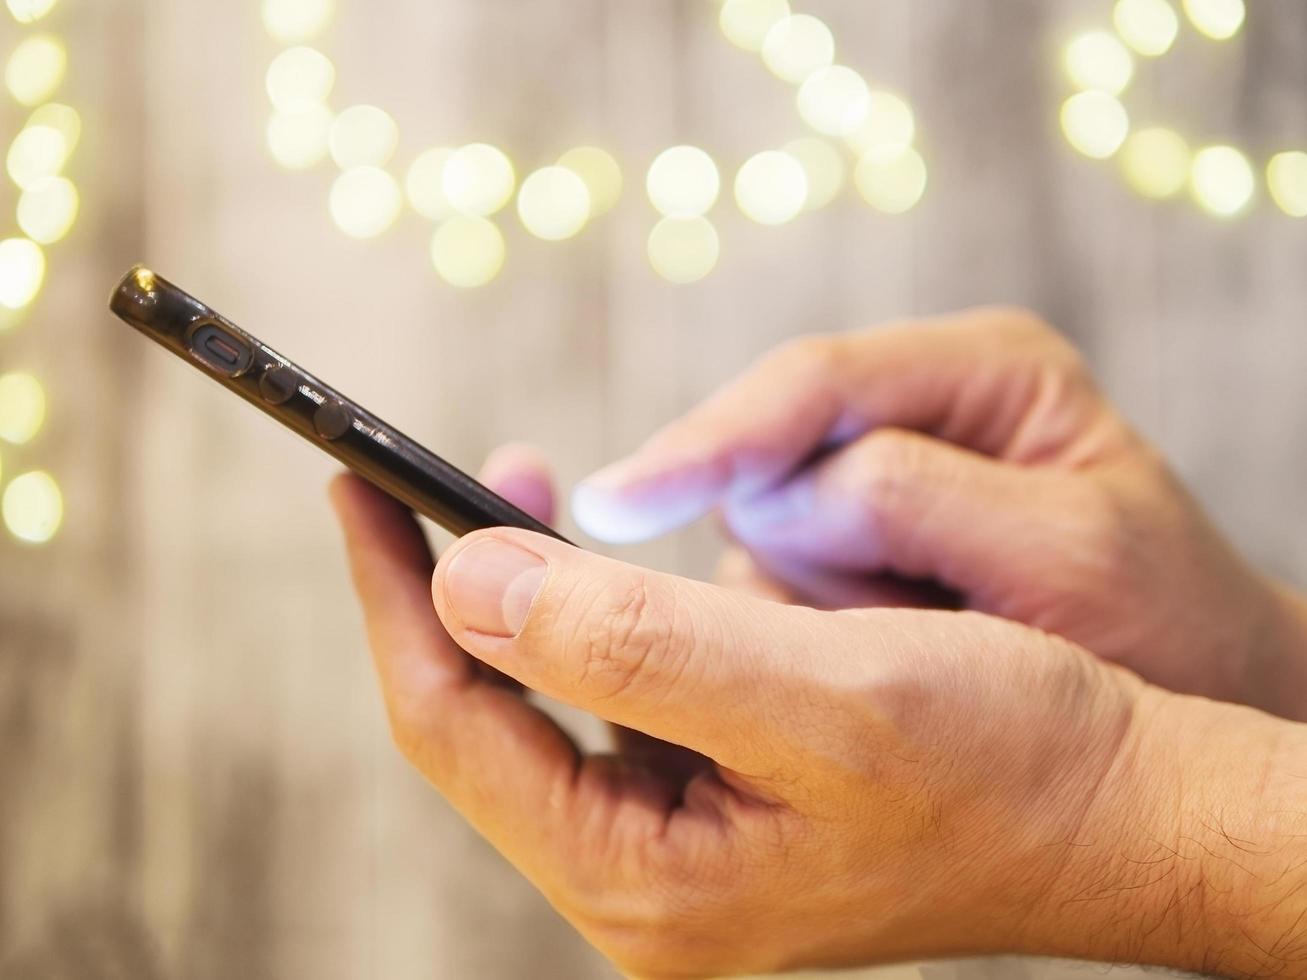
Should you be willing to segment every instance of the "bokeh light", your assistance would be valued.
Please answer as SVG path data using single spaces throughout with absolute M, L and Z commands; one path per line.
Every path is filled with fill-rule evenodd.
M 876 209 L 889 214 L 902 214 L 913 208 L 923 198 L 928 180 L 927 167 L 921 155 L 911 147 L 882 147 L 870 150 L 861 157 L 856 170 L 855 179 L 858 189 L 866 201 Z
M 1184 138 L 1170 129 L 1155 127 L 1137 131 L 1130 135 L 1122 148 L 1120 160 L 1123 174 L 1130 187 L 1143 196 L 1158 200 L 1170 198 L 1180 193 L 1188 184 L 1193 154 Z
M 4 491 L 2 506 L 4 521 L 10 532 L 17 538 L 28 543 L 43 544 L 53 538 L 61 525 L 63 514 L 63 499 L 57 483 L 49 474 L 41 471 L 34 471 L 16 477 Z
M 1115 36 L 1105 31 L 1093 31 L 1081 35 L 1071 41 L 1065 52 L 1064 66 L 1070 80 L 1080 89 L 1099 89 L 1118 96 L 1128 87 L 1134 75 L 1135 68 L 1134 59 L 1127 47 Z
M 11 373 L 0 377 L 0 439 L 15 445 L 22 445 L 31 441 L 38 433 L 45 419 L 46 401 L 42 386 L 35 377 L 24 373 Z
M 1092 90 L 1072 95 L 1063 105 L 1061 112 L 1061 124 L 1066 137 L 1073 147 L 1086 156 L 1097 159 L 1107 159 L 1118 151 L 1129 133 L 1129 117 L 1124 107 L 1115 97 L 1104 91 Z
M 77 111 L 69 106 L 58 103 L 47 103 L 33 111 L 26 124 L 27 128 L 45 127 L 57 131 L 64 138 L 64 154 L 69 157 L 79 144 L 83 124 Z
M 670 218 L 685 218 L 701 216 L 711 209 L 719 197 L 721 182 L 719 170 L 712 158 L 704 150 L 691 146 L 677 146 L 664 151 L 652 163 L 647 176 L 647 192 L 654 207 L 663 215 Z
M 7 172 L 14 183 L 24 190 L 29 189 L 41 181 L 59 174 L 67 160 L 68 146 L 63 134 L 49 126 L 27 126 L 15 137 L 8 151 L 6 162 Z
M 438 275 L 446 282 L 458 288 L 470 289 L 486 285 L 497 277 L 504 266 L 506 255 L 505 240 L 498 227 L 486 218 L 468 215 L 455 215 L 444 222 L 435 230 L 431 246 L 431 260 Z
M 7 6 L 11 14 L 18 23 L 25 24 L 34 23 L 48 14 L 55 6 L 57 0 L 7 0 Z
M 1269 162 L 1267 170 L 1267 182 L 1269 192 L 1276 204 L 1287 214 L 1294 217 L 1307 217 L 1307 154 L 1299 151 L 1277 153 Z
M 324 54 L 312 48 L 300 46 L 282 52 L 271 62 L 266 75 L 266 90 L 273 105 L 282 112 L 294 112 L 326 103 L 334 85 L 336 74 L 334 65 Z
M 39 291 L 44 279 L 46 264 L 44 254 L 40 246 L 25 238 L 12 238 L 0 242 L 0 305 L 15 311 L 24 307 L 33 300 Z
M 690 284 L 701 280 L 712 272 L 720 259 L 720 239 L 712 222 L 701 216 L 692 217 L 664 218 L 655 226 L 648 239 L 648 256 L 655 271 L 663 278 L 675 284 Z
M 398 126 L 390 115 L 380 108 L 370 105 L 356 105 L 341 111 L 332 123 L 329 136 L 329 145 L 332 158 L 341 169 L 361 167 L 383 167 L 391 160 L 398 145 L 399 137 Z
M 1117 0 L 1113 13 L 1113 19 L 1117 32 L 1124 41 L 1139 54 L 1149 57 L 1158 57 L 1170 50 L 1176 39 L 1179 29 L 1179 19 L 1174 9 L 1167 0 Z
M 266 139 L 269 151 L 278 164 L 289 170 L 304 170 L 315 166 L 327 158 L 333 115 L 324 105 L 313 105 L 289 113 L 279 112 L 272 115 L 267 126 Z
M 51 177 L 39 182 L 21 194 L 17 208 L 17 221 L 22 231 L 32 240 L 43 245 L 55 244 L 66 236 L 76 221 L 80 204 L 78 191 L 72 182 L 62 177 Z
M 805 204 L 806 210 L 816 210 L 827 206 L 839 195 L 847 180 L 847 170 L 844 157 L 836 146 L 824 139 L 816 137 L 806 137 L 791 141 L 783 149 L 800 163 L 806 173 L 808 194 Z
M 358 239 L 371 239 L 381 234 L 393 225 L 402 210 L 403 198 L 399 185 L 392 176 L 378 167 L 362 166 L 345 171 L 334 182 L 330 193 L 329 208 L 332 219 L 345 234 Z
M 775 25 L 790 15 L 790 8 L 787 0 L 726 0 L 720 11 L 719 23 L 724 35 L 735 45 L 749 51 L 760 51 L 769 33 Z
M 408 169 L 405 182 L 406 195 L 412 208 L 420 215 L 434 221 L 444 220 L 455 212 L 444 191 L 443 177 L 445 167 L 454 152 L 451 148 L 435 147 L 424 151 L 415 159 Z
M 551 166 L 535 171 L 523 181 L 518 198 L 518 214 L 525 228 L 533 235 L 547 241 L 561 241 L 573 237 L 582 230 L 590 217 L 591 207 L 589 191 L 584 181 L 573 171 L 561 166 Z
M 831 66 L 835 56 L 835 40 L 829 27 L 816 17 L 802 14 L 786 17 L 774 24 L 766 36 L 762 50 L 764 62 L 773 73 L 784 81 L 800 85 L 817 70 Z
M 297 43 L 305 41 L 322 32 L 329 24 L 334 13 L 334 0 L 263 0 L 262 17 L 266 31 L 275 39 L 285 43 Z
M 1184 9 L 1190 21 L 1198 31 L 1215 40 L 1226 40 L 1236 35 L 1243 25 L 1246 18 L 1246 11 L 1244 0 L 1184 0 Z
M 25 39 L 13 51 L 6 65 L 5 74 L 6 86 L 14 98 L 23 105 L 32 106 L 48 100 L 62 82 L 67 68 L 67 55 L 63 43 L 57 38 L 50 35 L 40 34 Z
M 734 187 L 735 197 L 740 210 L 749 218 L 763 225 L 779 225 L 791 221 L 803 211 L 808 198 L 808 182 L 805 168 L 796 158 L 783 151 L 765 151 L 750 158 L 739 170 Z
M 590 146 L 581 146 L 568 151 L 561 156 L 557 163 L 577 174 L 585 183 L 590 195 L 592 217 L 597 217 L 609 212 L 619 202 L 623 188 L 623 178 L 620 166 L 613 156 L 601 148 Z
M 871 106 L 870 90 L 862 76 L 848 67 L 836 65 L 815 71 L 803 84 L 798 95 L 799 112 L 805 122 L 819 132 L 826 135 L 842 137 L 851 135 L 867 122 Z
M 1191 177 L 1193 194 L 1200 205 L 1211 214 L 1221 217 L 1231 217 L 1241 212 L 1250 204 L 1256 189 L 1256 177 L 1249 159 L 1236 148 L 1224 144 L 1203 148 L 1194 157 Z
M 455 150 L 444 167 L 442 178 L 444 194 L 455 210 L 466 215 L 484 217 L 497 213 L 511 200 L 516 186 L 516 174 L 511 160 L 498 148 L 485 144 L 471 144 Z
M 901 149 L 911 145 L 915 137 L 915 119 L 912 109 L 904 99 L 890 92 L 877 90 L 870 92 L 867 117 L 864 123 L 848 136 L 847 140 L 851 148 L 860 155 L 873 149 Z

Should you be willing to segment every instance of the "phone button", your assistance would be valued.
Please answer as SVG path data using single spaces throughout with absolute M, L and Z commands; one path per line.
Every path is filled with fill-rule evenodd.
M 282 405 L 289 401 L 294 395 L 298 388 L 298 379 L 295 371 L 283 365 L 270 366 L 260 378 L 259 385 L 260 393 L 264 400 L 274 405 Z
M 314 427 L 318 434 L 324 439 L 331 441 L 337 440 L 343 436 L 351 429 L 353 420 L 348 410 L 339 401 L 327 400 L 316 410 L 314 417 Z

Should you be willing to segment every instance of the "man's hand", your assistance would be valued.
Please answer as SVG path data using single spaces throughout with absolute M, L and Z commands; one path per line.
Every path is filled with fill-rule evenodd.
M 733 574 L 793 600 L 831 608 L 922 602 L 904 583 L 924 580 L 953 592 L 965 606 L 1057 633 L 1172 690 L 1249 703 L 1290 717 L 1307 718 L 1307 615 L 1291 600 L 1249 569 L 1216 533 L 1158 455 L 1127 426 L 1098 392 L 1077 353 L 1052 330 L 1024 311 L 996 309 L 848 335 L 804 339 L 776 351 L 705 404 L 659 433 L 632 457 L 594 476 L 575 492 L 574 511 L 583 528 L 603 540 L 628 541 L 660 534 L 718 508 L 754 566 L 732 557 Z
M 526 532 L 499 529 L 463 538 L 433 567 L 420 530 L 403 508 L 355 478 L 344 478 L 334 489 L 396 740 L 413 764 L 602 951 L 633 976 L 684 977 L 1003 951 L 1129 960 L 1250 975 L 1302 976 L 1303 936 L 1294 932 L 1307 910 L 1301 817 L 1282 815 L 1307 807 L 1291 766 L 1304 744 L 1297 727 L 1251 712 L 1168 695 L 1056 638 L 977 614 L 894 610 L 827 612 L 789 607 L 617 563 Z M 656 753 L 585 758 L 563 732 L 499 674 L 615 723 L 699 753 L 706 767 L 664 766 Z

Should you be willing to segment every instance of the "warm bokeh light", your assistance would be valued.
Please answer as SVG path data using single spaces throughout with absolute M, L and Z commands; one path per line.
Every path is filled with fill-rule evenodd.
M 77 218 L 80 203 L 77 189 L 71 181 L 62 177 L 52 177 L 39 182 L 21 194 L 17 208 L 17 221 L 22 231 L 35 242 L 44 245 L 54 244 L 64 238 L 72 228 Z
M 901 149 L 911 145 L 915 136 L 915 119 L 912 109 L 904 99 L 890 92 L 877 90 L 870 93 L 868 114 L 864 123 L 847 138 L 851 148 L 859 155 L 874 149 Z
M 1209 212 L 1220 217 L 1231 217 L 1243 211 L 1251 202 L 1256 188 L 1256 177 L 1250 161 L 1242 152 L 1231 146 L 1218 145 L 1203 148 L 1194 157 L 1191 177 L 1193 194 L 1200 205 Z
M 322 32 L 330 22 L 334 13 L 334 0 L 263 0 L 262 17 L 265 28 L 272 37 L 285 43 L 297 43 L 305 41 Z
M 32 106 L 48 100 L 62 82 L 67 68 L 67 55 L 63 43 L 54 36 L 42 34 L 26 38 L 15 48 L 6 65 L 5 74 L 6 86 L 14 98 L 23 105 Z
M 1117 32 L 1124 41 L 1139 54 L 1150 57 L 1158 57 L 1170 50 L 1176 39 L 1179 28 L 1179 18 L 1168 0 L 1117 0 L 1113 13 L 1113 19 Z
M 48 14 L 55 6 L 57 0 L 7 0 L 7 6 L 11 14 L 18 23 L 25 24 L 36 22 Z
M 831 31 L 824 22 L 810 15 L 800 14 L 783 18 L 772 27 L 766 36 L 762 50 L 763 59 L 770 70 L 782 80 L 800 85 L 817 70 L 831 66 L 835 56 L 835 41 Z
M 60 132 L 48 126 L 29 126 L 20 131 L 11 144 L 6 159 L 7 172 L 16 185 L 25 190 L 48 178 L 59 174 L 67 160 L 68 154 L 67 142 Z
M 719 197 L 721 182 L 719 170 L 712 158 L 704 150 L 691 146 L 677 146 L 664 151 L 653 162 L 647 175 L 647 192 L 654 207 L 663 215 L 670 218 L 685 218 L 701 216 L 711 209 Z
M 756 222 L 766 225 L 779 225 L 791 221 L 803 211 L 808 198 L 808 183 L 805 168 L 796 158 L 783 151 L 765 151 L 750 158 L 738 171 L 734 188 L 735 198 L 742 213 Z
M 857 187 L 868 203 L 878 210 L 892 214 L 902 214 L 913 208 L 923 198 L 928 180 L 927 168 L 921 155 L 911 147 L 883 147 L 870 150 L 860 158 L 855 175 Z
M 332 123 L 329 136 L 329 147 L 332 158 L 342 170 L 359 167 L 384 167 L 394 155 L 399 139 L 398 126 L 390 115 L 380 108 L 370 105 L 356 105 L 341 111 Z
M 1192 153 L 1184 138 L 1172 130 L 1158 127 L 1140 130 L 1131 134 L 1122 148 L 1120 159 L 1124 177 L 1133 190 L 1146 197 L 1159 200 L 1173 197 L 1181 192 L 1189 181 L 1192 159 Z
M 455 150 L 444 167 L 442 180 L 445 196 L 455 210 L 466 215 L 484 217 L 497 213 L 511 200 L 516 186 L 516 174 L 511 160 L 498 148 L 485 144 L 471 144 Z
M 443 183 L 444 168 L 454 152 L 451 148 L 435 147 L 424 151 L 413 161 L 406 174 L 405 187 L 408 200 L 412 208 L 420 215 L 434 221 L 441 221 L 456 212 L 445 195 Z
M 816 210 L 827 206 L 839 195 L 846 181 L 846 166 L 844 158 L 838 148 L 826 140 L 816 137 L 806 137 L 792 141 L 784 147 L 785 152 L 795 158 L 804 169 L 807 179 L 808 195 L 804 205 L 807 210 Z
M 719 21 L 722 31 L 733 44 L 750 51 L 760 51 L 771 29 L 791 13 L 787 0 L 726 0 L 721 9 Z
M 64 138 L 64 156 L 70 156 L 79 143 L 83 124 L 77 111 L 69 106 L 58 103 L 47 103 L 33 111 L 26 124 L 26 128 L 45 127 L 57 131 Z
M 620 166 L 613 156 L 601 148 L 590 146 L 581 146 L 568 151 L 561 156 L 557 163 L 577 174 L 585 183 L 590 195 L 592 217 L 597 217 L 609 212 L 620 199 L 623 188 L 623 178 Z
M 437 273 L 446 282 L 458 288 L 474 288 L 486 285 L 497 277 L 504 266 L 506 254 L 505 240 L 498 227 L 486 218 L 467 215 L 455 215 L 444 222 L 435 230 L 431 246 L 431 259 Z
M 330 214 L 336 225 L 349 236 L 360 239 L 375 238 L 393 225 L 402 210 L 403 197 L 397 182 L 385 171 L 377 167 L 363 166 L 344 171 L 333 183 L 329 200 Z
M 1246 18 L 1246 9 L 1243 0 L 1184 0 L 1184 8 L 1187 16 L 1197 30 L 1215 40 L 1226 40 L 1236 35 L 1243 25 Z
M 1116 98 L 1107 92 L 1094 90 L 1076 94 L 1067 99 L 1061 110 L 1061 125 L 1068 141 L 1081 153 L 1094 159 L 1107 159 L 1117 152 L 1129 133 L 1129 119 L 1126 110 Z
M 663 278 L 675 284 L 688 284 L 702 280 L 714 270 L 720 257 L 720 240 L 715 227 L 707 218 L 699 217 L 665 218 L 656 225 L 648 239 L 648 255 L 654 270 Z
M 10 532 L 18 539 L 33 544 L 42 544 L 53 538 L 61 525 L 63 514 L 63 499 L 57 483 L 48 473 L 37 471 L 17 476 L 4 491 L 2 507 L 4 521 Z
M 518 198 L 518 213 L 524 227 L 533 235 L 547 241 L 561 241 L 576 236 L 585 226 L 591 214 L 590 194 L 584 181 L 572 170 L 559 166 L 551 166 L 535 171 L 523 181 Z
M 1299 151 L 1277 153 L 1268 164 L 1267 173 L 1268 190 L 1275 203 L 1287 214 L 1294 217 L 1307 217 L 1307 154 Z
M 331 112 L 325 106 L 317 105 L 286 113 L 274 113 L 267 126 L 266 137 L 268 149 L 276 162 L 288 170 L 303 170 L 316 166 L 328 156 L 329 139 L 333 118 Z
M 273 105 L 280 111 L 291 113 L 326 103 L 334 85 L 336 74 L 334 65 L 324 54 L 312 48 L 300 46 L 283 51 L 270 64 L 265 81 L 267 93 Z
M 822 134 L 844 138 L 854 133 L 868 121 L 871 105 L 870 89 L 862 76 L 848 67 L 836 65 L 815 71 L 803 84 L 798 95 L 799 112 L 806 123 Z
M 39 291 L 44 279 L 46 264 L 44 254 L 40 246 L 25 238 L 12 238 L 0 242 L 0 305 L 15 311 L 24 307 L 33 300 Z
M 1081 35 L 1071 41 L 1066 50 L 1064 58 L 1064 66 L 1070 80 L 1080 89 L 1099 89 L 1119 96 L 1130 84 L 1135 70 L 1134 59 L 1129 50 L 1117 37 L 1105 31 L 1092 31 Z
M 15 445 L 22 445 L 31 441 L 38 433 L 45 419 L 46 401 L 42 386 L 35 377 L 24 373 L 11 373 L 0 377 L 0 439 Z

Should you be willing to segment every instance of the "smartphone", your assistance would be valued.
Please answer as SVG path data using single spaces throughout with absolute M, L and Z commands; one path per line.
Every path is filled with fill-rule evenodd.
M 110 308 L 118 317 L 323 450 L 387 493 L 457 536 L 492 527 L 516 527 L 566 539 L 302 369 L 191 296 L 148 269 L 138 266 L 129 272 L 111 295 Z

